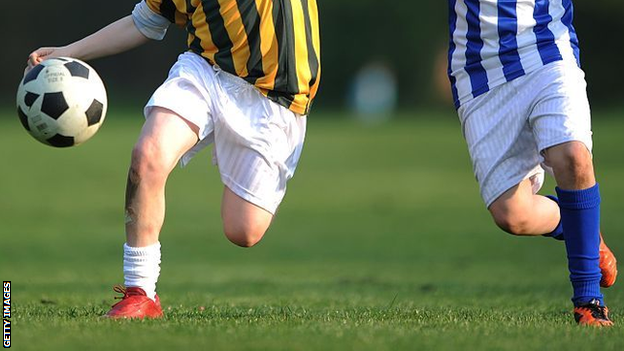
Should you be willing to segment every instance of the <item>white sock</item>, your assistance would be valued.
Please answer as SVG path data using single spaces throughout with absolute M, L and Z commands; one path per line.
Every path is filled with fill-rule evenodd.
M 129 247 L 126 242 L 123 247 L 124 249 L 124 261 L 123 266 L 125 282 L 124 283 L 126 287 L 138 287 L 143 289 L 148 297 L 154 300 L 156 294 L 155 290 L 160 271 L 161 253 L 161 244 L 158 242 L 154 244 L 146 247 Z

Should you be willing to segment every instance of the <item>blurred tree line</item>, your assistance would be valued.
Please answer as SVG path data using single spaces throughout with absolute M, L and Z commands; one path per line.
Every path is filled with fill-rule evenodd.
M 445 75 L 448 37 L 447 1 L 441 0 L 394 1 L 384 2 L 377 0 L 318 0 L 320 14 L 322 51 L 322 71 L 321 89 L 315 105 L 317 109 L 344 108 L 354 75 L 365 65 L 372 62 L 383 63 L 392 69 L 398 79 L 399 103 L 400 108 L 413 108 L 450 105 L 448 82 Z M 79 0 L 33 1 L 3 1 L 4 18 L 0 25 L 2 40 L 2 52 L 0 59 L 5 69 L 0 82 L 0 103 L 5 106 L 13 104 L 17 84 L 21 77 L 28 53 L 38 47 L 63 45 L 86 36 L 107 24 L 130 13 L 137 0 L 84 1 Z M 624 11 L 624 2 L 620 0 L 575 0 L 575 24 L 581 43 L 581 57 L 589 85 L 590 97 L 594 106 L 623 105 L 624 85 L 620 83 L 624 78 L 619 60 L 624 52 L 623 36 L 624 32 L 620 18 Z M 179 53 L 185 50 L 186 38 L 184 31 L 172 26 L 164 42 L 154 42 L 116 57 L 95 60 L 90 63 L 99 71 L 107 86 L 112 104 L 143 104 L 151 93 L 166 77 L 167 71 Z

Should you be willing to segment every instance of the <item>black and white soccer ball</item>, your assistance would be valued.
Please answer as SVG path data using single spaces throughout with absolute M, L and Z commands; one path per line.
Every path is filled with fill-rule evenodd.
M 17 95 L 17 112 L 20 120 L 25 129 L 36 139 L 45 144 L 55 147 L 69 147 L 81 144 L 93 136 L 101 126 L 105 118 L 107 107 L 107 95 L 103 82 L 94 69 L 82 61 L 72 58 L 51 58 L 44 61 L 28 72 L 19 84 Z

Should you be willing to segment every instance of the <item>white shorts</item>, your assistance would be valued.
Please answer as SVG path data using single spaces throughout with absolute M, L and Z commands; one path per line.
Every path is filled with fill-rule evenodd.
M 536 71 L 495 88 L 489 92 L 474 99 L 459 108 L 458 113 L 473 165 L 473 171 L 480 186 L 482 198 L 488 207 L 506 191 L 529 177 L 533 184 L 533 190 L 536 194 L 543 184 L 544 170 L 542 151 L 550 147 L 567 142 L 578 141 L 584 143 L 591 152 L 592 148 L 592 139 L 590 109 L 587 97 L 584 73 L 575 63 L 559 61 L 545 65 Z
M 145 116 L 149 115 L 151 109 L 156 106 L 169 109 L 195 125 L 199 128 L 199 142 L 181 157 L 180 164 L 184 167 L 197 152 L 214 142 L 213 163 L 218 166 L 223 183 L 238 196 L 274 214 L 285 195 L 287 181 L 293 176 L 302 150 L 306 127 L 306 116 L 299 115 L 282 106 L 271 101 L 264 96 L 252 85 L 240 78 L 210 65 L 201 57 L 193 53 L 183 53 L 173 66 L 166 81 L 155 91 L 145 108 Z

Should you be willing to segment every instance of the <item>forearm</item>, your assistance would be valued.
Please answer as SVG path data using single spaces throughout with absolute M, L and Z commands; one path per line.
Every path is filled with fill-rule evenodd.
M 146 43 L 149 39 L 142 34 L 136 27 L 131 15 L 123 18 L 80 40 L 61 48 L 63 56 L 68 56 L 87 61 L 92 59 L 121 53 Z

